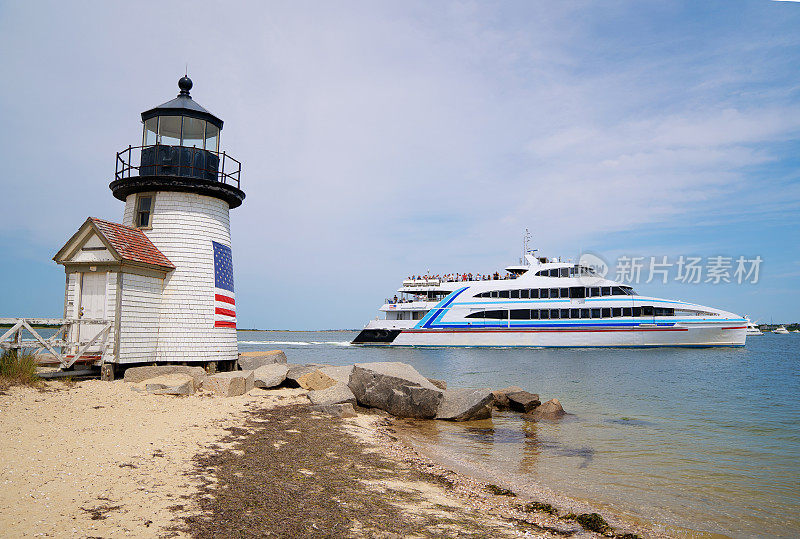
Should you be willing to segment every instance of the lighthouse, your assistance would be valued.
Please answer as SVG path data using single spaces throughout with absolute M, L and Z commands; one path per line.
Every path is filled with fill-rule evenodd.
M 196 102 L 190 95 L 193 83 L 186 75 L 179 80 L 177 97 L 141 114 L 143 129 L 141 145 L 127 147 L 117 154 L 115 178 L 109 186 L 114 197 L 125 203 L 121 224 L 90 217 L 53 259 L 64 265 L 67 276 L 64 316 L 81 320 L 71 338 L 77 347 L 88 342 L 102 327 L 109 334 L 94 349 L 102 364 L 180 363 L 232 367 L 237 359 L 236 307 L 229 211 L 241 205 L 245 197 L 240 185 L 241 163 L 219 148 L 223 121 Z

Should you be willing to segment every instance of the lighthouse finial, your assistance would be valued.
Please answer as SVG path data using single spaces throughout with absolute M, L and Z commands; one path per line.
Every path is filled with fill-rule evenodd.
M 192 88 L 193 84 L 190 78 L 186 75 L 178 80 L 178 84 L 180 91 L 179 96 L 183 96 L 190 97 L 189 92 Z

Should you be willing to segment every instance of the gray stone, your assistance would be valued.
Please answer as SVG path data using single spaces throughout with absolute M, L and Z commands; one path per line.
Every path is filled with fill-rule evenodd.
M 207 377 L 205 384 L 205 388 L 217 394 L 228 397 L 242 395 L 253 388 L 253 384 L 254 376 L 253 371 L 232 371 L 217 374 Z
M 333 417 L 344 418 L 357 417 L 357 414 L 354 409 L 352 404 L 348 403 L 341 404 L 321 405 L 311 407 L 311 410 L 323 413 Z
M 308 396 L 313 405 L 329 405 L 347 403 L 356 404 L 356 399 L 349 387 L 344 384 L 338 383 L 330 388 L 310 392 Z
M 160 365 L 158 366 L 147 366 L 133 367 L 126 369 L 123 378 L 125 382 L 138 383 L 160 376 L 171 374 L 187 374 L 193 378 L 195 389 L 199 388 L 203 383 L 206 376 L 206 372 L 202 367 L 196 366 L 172 365 Z
M 509 406 L 512 410 L 523 413 L 528 413 L 540 405 L 539 395 L 530 393 L 526 391 L 521 391 L 517 392 L 506 394 L 509 401 Z
M 438 409 L 436 419 L 456 421 L 464 421 L 486 419 L 491 417 L 492 413 L 491 406 L 494 400 L 494 396 L 492 392 L 488 387 L 481 389 L 457 389 L 444 391 L 443 399 Z
M 330 366 L 322 367 L 318 370 L 339 383 L 348 384 L 353 369 L 353 365 L 348 365 L 346 366 Z
M 316 369 L 299 377 L 297 381 L 301 388 L 312 391 L 323 390 L 332 387 L 337 384 L 337 381 L 323 373 L 318 369 Z
M 540 420 L 555 420 L 560 419 L 566 415 L 567 415 L 558 399 L 554 398 L 542 404 L 533 410 L 530 414 L 526 414 L 527 419 L 528 418 Z
M 494 397 L 495 397 L 494 406 L 499 409 L 507 409 L 510 405 L 509 400 L 507 395 L 510 393 L 514 393 L 523 391 L 522 387 L 515 386 L 511 386 L 506 388 L 498 390 L 493 391 Z
M 443 397 L 442 391 L 415 370 L 412 366 L 397 362 L 387 362 L 383 363 L 363 363 L 355 365 L 348 385 L 360 405 L 378 408 L 398 417 L 425 418 L 434 418 Z
M 326 366 L 321 364 L 307 364 L 303 365 L 295 364 L 287 364 L 288 369 L 286 377 L 286 380 L 296 387 L 300 386 L 298 379 L 302 376 Z
M 239 354 L 239 367 L 243 370 L 254 370 L 259 367 L 271 364 L 287 364 L 287 358 L 283 351 L 277 350 L 271 351 L 247 352 Z
M 194 380 L 191 376 L 186 374 L 175 373 L 161 376 L 149 379 L 145 383 L 145 388 L 146 392 L 154 394 L 179 395 L 191 395 L 195 393 Z
M 254 377 L 254 387 L 263 388 L 272 388 L 280 385 L 285 381 L 288 370 L 287 365 L 279 363 L 260 366 L 253 371 Z
M 427 378 L 433 385 L 442 390 L 447 390 L 447 382 L 443 380 L 434 379 L 430 378 Z

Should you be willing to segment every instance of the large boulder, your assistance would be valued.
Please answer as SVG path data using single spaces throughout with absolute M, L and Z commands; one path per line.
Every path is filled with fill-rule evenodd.
M 398 417 L 423 418 L 434 418 L 437 412 L 443 397 L 442 391 L 409 365 L 397 362 L 380 362 L 355 364 L 348 385 L 359 403 L 364 406 L 378 408 Z
M 311 392 L 307 395 L 313 405 L 330 405 L 346 403 L 356 404 L 356 399 L 354 395 L 347 385 L 338 383 L 328 388 Z
M 328 366 L 322 367 L 318 370 L 339 383 L 348 384 L 353 369 L 353 365 L 348 365 L 346 366 Z
M 300 387 L 299 378 L 306 374 L 307 374 L 326 366 L 321 364 L 307 364 L 303 365 L 295 364 L 287 364 L 288 369 L 286 379 L 289 384 L 294 387 Z
M 506 395 L 509 401 L 509 406 L 512 410 L 523 413 L 529 413 L 541 404 L 539 399 L 539 395 L 530 393 L 526 391 L 517 391 L 519 392 L 509 393 Z
M 464 421 L 486 419 L 491 417 L 492 413 L 492 404 L 494 400 L 494 396 L 492 392 L 488 387 L 481 389 L 456 389 L 444 391 L 443 399 L 438 409 L 436 419 L 456 421 Z
M 206 376 L 206 372 L 202 367 L 196 366 L 174 365 L 159 365 L 157 366 L 147 366 L 133 367 L 126 369 L 123 378 L 125 382 L 134 383 L 140 383 L 156 377 L 173 374 L 183 374 L 191 376 L 194 381 L 195 390 L 201 386 Z
M 442 390 L 447 390 L 447 382 L 443 380 L 428 378 L 428 379 L 431 383 L 437 387 Z
M 233 371 L 220 373 L 207 377 L 204 386 L 207 389 L 217 394 L 228 397 L 242 395 L 254 387 L 254 375 L 253 371 Z
M 511 386 L 498 390 L 492 391 L 495 398 L 494 407 L 498 409 L 508 409 L 510 406 L 508 394 L 524 391 L 521 387 L 515 386 Z
M 253 370 L 264 365 L 274 364 L 278 363 L 287 364 L 287 358 L 283 351 L 277 350 L 269 351 L 247 352 L 239 354 L 239 365 L 242 370 Z
M 525 415 L 526 418 L 541 420 L 555 420 L 560 419 L 566 415 L 567 415 L 558 399 L 554 398 L 544 403 L 537 407 L 530 413 Z
M 149 379 L 144 382 L 146 392 L 155 394 L 178 395 L 192 395 L 195 391 L 194 378 L 188 374 L 174 373 L 160 376 Z
M 253 371 L 254 379 L 254 387 L 263 388 L 272 388 L 280 385 L 285 381 L 288 370 L 287 364 L 275 363 L 258 367 Z
M 298 377 L 297 381 L 301 388 L 314 391 L 327 389 L 337 384 L 336 380 L 323 373 L 319 370 L 315 370 Z

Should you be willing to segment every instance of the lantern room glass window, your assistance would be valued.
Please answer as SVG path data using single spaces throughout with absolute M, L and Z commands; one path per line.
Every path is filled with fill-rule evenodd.
M 177 146 L 181 145 L 181 124 L 182 117 L 178 116 L 160 116 L 159 121 L 158 144 L 174 146 Z
M 187 117 L 183 117 L 182 142 L 181 146 L 200 148 L 204 148 L 205 132 L 206 122 L 203 120 Z
M 149 119 L 144 122 L 143 139 L 142 146 L 151 146 L 157 144 L 173 146 L 182 146 L 208 150 L 214 152 L 219 152 L 220 129 L 214 125 L 203 120 L 188 117 L 174 116 L 162 116 Z

